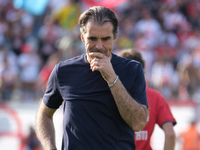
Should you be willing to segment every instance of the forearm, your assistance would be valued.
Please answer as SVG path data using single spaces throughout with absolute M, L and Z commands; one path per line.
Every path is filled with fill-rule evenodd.
M 118 80 L 113 87 L 110 88 L 112 94 L 114 98 L 120 114 L 121 116 L 124 120 L 134 131 L 138 131 L 142 129 L 143 129 L 146 124 L 148 112 L 146 108 L 137 102 L 129 95 L 127 91 L 123 85 L 120 80 Z
M 164 150 L 174 150 L 175 146 L 176 137 L 175 132 L 173 128 L 173 124 L 170 122 L 166 122 L 162 127 L 165 133 L 165 137 Z
M 174 137 L 166 136 L 165 137 L 164 150 L 174 150 L 175 146 L 175 138 Z
M 44 149 L 45 150 L 49 150 L 56 149 L 55 138 L 55 131 L 52 118 L 50 118 L 47 116 L 38 112 L 36 119 L 36 132 L 37 136 L 41 143 Z

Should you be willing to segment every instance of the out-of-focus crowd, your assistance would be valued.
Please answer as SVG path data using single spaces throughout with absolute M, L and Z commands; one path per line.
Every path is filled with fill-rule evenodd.
M 127 0 L 127 2 L 117 7 L 112 8 L 116 13 L 119 19 L 119 31 L 118 38 L 113 51 L 115 54 L 124 49 L 133 48 L 140 50 L 146 62 L 146 67 L 145 74 L 148 85 L 160 91 L 167 99 L 200 101 L 200 0 Z M 81 0 L 65 0 L 59 1 L 51 0 L 42 15 L 36 16 L 21 9 L 15 9 L 12 0 L 0 0 L 0 101 L 26 101 L 39 100 L 44 92 L 48 78 L 55 64 L 62 60 L 67 59 L 85 52 L 84 46 L 81 42 L 79 28 L 77 22 L 80 13 L 88 6 L 83 4 Z

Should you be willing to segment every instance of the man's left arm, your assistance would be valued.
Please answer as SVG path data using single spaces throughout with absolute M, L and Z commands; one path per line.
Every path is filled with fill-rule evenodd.
M 131 97 L 119 79 L 118 80 L 110 89 L 115 101 L 118 108 L 119 112 L 121 116 L 124 120 L 134 131 L 138 131 L 143 129 L 147 122 L 148 110 L 147 106 L 145 105 L 140 104 Z
M 118 109 L 121 116 L 124 120 L 134 131 L 138 131 L 142 129 L 143 129 L 146 124 L 147 120 L 148 112 L 147 106 L 138 103 L 137 101 L 133 99 L 124 86 L 120 80 L 117 76 L 114 70 L 110 61 L 110 58 L 101 53 L 93 52 L 95 53 L 90 53 L 90 56 L 94 58 L 90 63 L 91 70 L 94 71 L 100 71 L 100 72 L 102 76 L 108 84 L 109 85 L 111 85 L 110 88 L 112 94 Z

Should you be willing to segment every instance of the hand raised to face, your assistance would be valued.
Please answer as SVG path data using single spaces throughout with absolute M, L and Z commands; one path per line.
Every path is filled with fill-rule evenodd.
M 91 57 L 90 67 L 92 71 L 99 71 L 107 83 L 111 83 L 110 82 L 109 80 L 113 80 L 113 77 L 117 76 L 116 75 L 112 66 L 111 61 L 111 57 L 112 55 L 109 57 L 102 53 L 96 52 L 93 52 L 89 53 L 89 55 L 90 59 Z

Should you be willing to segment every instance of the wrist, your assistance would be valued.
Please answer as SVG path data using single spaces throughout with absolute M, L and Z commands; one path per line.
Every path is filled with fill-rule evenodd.
M 117 76 L 113 83 L 109 84 L 108 85 L 109 88 L 113 87 L 116 82 L 117 82 L 119 78 L 118 74 Z

